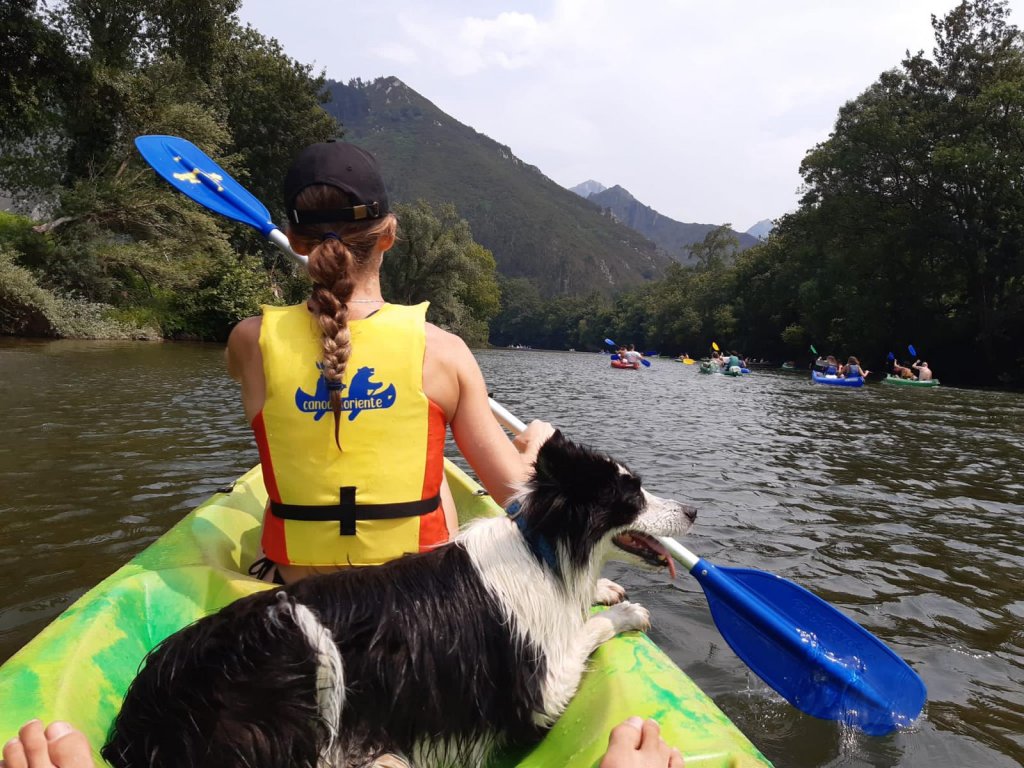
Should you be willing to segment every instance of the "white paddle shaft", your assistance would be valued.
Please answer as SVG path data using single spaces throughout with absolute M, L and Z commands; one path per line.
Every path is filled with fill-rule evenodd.
M 667 537 L 657 537 L 659 541 L 671 555 L 678 562 L 688 571 L 692 570 L 700 558 L 684 547 L 674 539 Z M 514 434 L 518 434 L 526 429 L 526 425 L 502 405 L 493 399 L 489 398 L 490 408 L 500 424 Z
M 284 253 L 289 256 L 302 266 L 307 266 L 308 262 L 308 258 L 304 255 L 299 254 L 294 251 L 286 235 L 279 229 L 275 228 L 267 235 L 267 239 Z

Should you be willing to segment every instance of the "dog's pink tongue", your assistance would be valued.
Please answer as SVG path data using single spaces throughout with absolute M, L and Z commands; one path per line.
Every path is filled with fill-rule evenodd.
M 676 577 L 676 567 L 673 559 L 665 547 L 654 537 L 648 536 L 644 536 L 645 543 L 654 551 L 665 558 L 668 566 L 670 577 L 673 581 Z

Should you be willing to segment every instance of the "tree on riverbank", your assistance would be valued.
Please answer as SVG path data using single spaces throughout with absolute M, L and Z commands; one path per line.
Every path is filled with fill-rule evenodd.
M 453 204 L 442 205 L 436 210 L 421 200 L 412 205 L 395 204 L 394 211 L 399 221 L 398 237 L 394 248 L 385 255 L 381 272 L 382 293 L 391 301 L 404 304 L 414 304 L 429 300 L 428 320 L 460 336 L 471 345 L 486 345 L 489 333 L 488 321 L 499 309 L 499 293 L 495 260 L 492 253 L 474 241 L 468 222 L 458 216 Z
M 321 108 L 323 77 L 284 55 L 277 42 L 238 24 L 235 0 L 73 0 L 53 10 L 30 0 L 17 0 L 4 7 L 0 36 L 4 70 L 0 107 L 0 187 L 35 206 L 48 222 L 45 234 L 35 241 L 21 237 L 4 241 L 14 267 L 27 269 L 40 290 L 55 298 L 67 297 L 113 308 L 108 314 L 128 326 L 151 326 L 168 336 L 222 338 L 237 319 L 257 311 L 259 302 L 289 291 L 293 269 L 279 264 L 253 234 L 211 216 L 157 179 L 134 150 L 133 137 L 147 133 L 183 134 L 220 161 L 226 169 L 279 209 L 277 185 L 293 155 L 307 143 L 337 135 L 339 127 Z

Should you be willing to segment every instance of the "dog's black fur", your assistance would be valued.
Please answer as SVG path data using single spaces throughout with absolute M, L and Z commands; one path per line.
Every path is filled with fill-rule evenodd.
M 345 690 L 335 754 L 341 766 L 367 765 L 383 753 L 416 754 L 428 765 L 431 745 L 455 766 L 475 763 L 495 744 L 532 744 L 542 735 L 543 685 L 548 662 L 540 646 L 529 639 L 481 579 L 480 553 L 474 561 L 461 539 L 429 553 L 408 556 L 378 567 L 350 568 L 244 598 L 166 639 L 150 654 L 128 692 L 101 754 L 114 766 L 247 767 L 295 766 L 301 768 L 332 764 L 322 753 L 330 735 L 318 712 L 316 688 L 317 657 L 295 622 L 267 620 L 282 598 L 308 607 L 333 635 L 343 663 Z M 557 581 L 569 578 L 558 571 L 587 568 L 600 541 L 637 518 L 646 503 L 639 479 L 608 458 L 556 435 L 541 448 L 532 482 L 521 497 L 525 537 L 546 577 Z M 562 555 L 554 569 L 544 563 L 551 547 Z M 506 520 L 502 536 L 516 537 Z M 531 569 L 529 555 L 523 554 L 524 571 Z M 524 572 L 522 590 L 531 589 Z

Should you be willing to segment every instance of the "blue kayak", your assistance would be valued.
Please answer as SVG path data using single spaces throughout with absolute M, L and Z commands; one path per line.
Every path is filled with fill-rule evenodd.
M 830 375 L 823 375 L 816 371 L 812 371 L 812 381 L 817 384 L 832 386 L 857 388 L 864 386 L 864 381 L 863 377 L 853 377 L 847 378 Z

